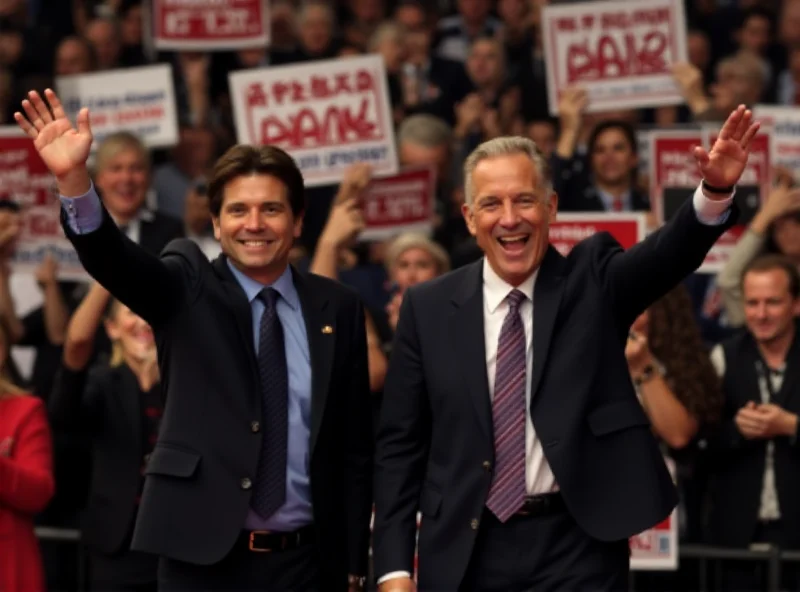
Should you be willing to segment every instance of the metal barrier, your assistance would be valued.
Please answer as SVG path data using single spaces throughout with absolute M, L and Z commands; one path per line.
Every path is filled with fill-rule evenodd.
M 763 545 L 763 548 L 753 549 L 735 549 L 696 544 L 679 545 L 679 554 L 681 559 L 697 560 L 699 564 L 699 592 L 708 592 L 709 573 L 708 568 L 710 562 L 715 562 L 719 572 L 719 561 L 765 562 L 767 568 L 767 589 L 763 592 L 780 592 L 781 563 L 800 563 L 800 551 L 782 551 L 773 545 Z M 76 544 L 78 549 L 78 591 L 83 592 L 88 591 L 86 550 L 81 541 L 80 530 L 45 527 L 36 527 L 35 532 L 38 540 L 48 542 Z M 631 589 L 634 589 L 634 584 L 637 572 L 631 572 Z
M 81 534 L 80 530 L 49 527 L 35 527 L 35 534 L 40 541 L 47 542 L 73 544 L 77 546 L 78 565 L 77 572 L 78 576 L 77 589 L 80 592 L 85 592 L 89 590 L 87 574 L 87 561 L 86 550 L 81 541 Z

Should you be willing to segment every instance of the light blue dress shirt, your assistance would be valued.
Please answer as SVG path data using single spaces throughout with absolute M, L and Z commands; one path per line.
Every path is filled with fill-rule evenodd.
M 249 512 L 243 527 L 249 530 L 293 531 L 313 522 L 309 470 L 309 454 L 311 411 L 311 376 L 310 353 L 305 324 L 299 297 L 293 282 L 291 269 L 287 268 L 272 286 L 280 295 L 277 304 L 277 313 L 283 327 L 288 373 L 289 398 L 287 411 L 289 415 L 286 492 L 286 500 L 283 506 L 272 516 L 265 520 L 253 511 Z M 78 234 L 85 234 L 96 230 L 102 224 L 102 212 L 100 199 L 92 185 L 87 194 L 74 198 L 60 197 L 62 205 L 67 215 L 67 221 L 71 229 Z M 260 323 L 265 305 L 256 297 L 265 286 L 246 276 L 232 265 L 228 259 L 229 268 L 242 288 L 251 306 L 253 335 L 256 353 L 258 352 Z

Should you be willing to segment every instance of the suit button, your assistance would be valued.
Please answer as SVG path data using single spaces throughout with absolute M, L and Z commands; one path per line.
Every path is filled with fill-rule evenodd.
M 483 468 L 488 472 L 489 471 L 491 471 L 491 465 L 490 461 L 484 461 L 482 464 Z
M 258 421 L 255 421 L 251 422 L 251 431 L 254 433 L 258 433 L 260 430 L 260 424 Z
M 247 490 L 248 490 L 252 487 L 252 483 L 250 479 L 248 478 L 242 478 L 240 484 L 242 489 Z
M 471 520 L 470 525 L 473 530 L 477 530 L 479 525 L 479 522 L 477 518 Z

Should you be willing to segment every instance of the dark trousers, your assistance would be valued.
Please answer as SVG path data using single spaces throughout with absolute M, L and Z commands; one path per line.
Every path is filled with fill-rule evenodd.
M 165 558 L 160 559 L 158 574 L 158 592 L 212 592 L 230 591 L 243 592 L 317 592 L 321 590 L 319 553 L 317 545 L 309 544 L 288 550 L 269 552 L 252 552 L 240 540 L 221 562 L 209 566 L 191 564 Z
M 536 516 L 516 516 L 501 524 L 491 512 L 485 511 L 471 559 L 459 592 L 583 592 L 618 592 L 627 590 L 629 570 L 629 549 L 627 540 L 608 543 L 595 540 L 584 533 L 565 509 L 560 509 L 548 515 Z

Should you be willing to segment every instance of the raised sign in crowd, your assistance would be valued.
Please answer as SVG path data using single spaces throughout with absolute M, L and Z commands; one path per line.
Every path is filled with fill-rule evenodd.
M 626 443 L 625 428 L 649 430 L 677 490 L 677 504 L 654 524 L 625 538 L 633 590 L 800 590 L 800 563 L 687 552 L 681 550 L 800 551 L 800 334 L 800 63 L 800 0 L 0 0 L 0 592 L 170 590 L 156 553 L 144 552 L 136 541 L 155 541 L 156 491 L 180 507 L 182 490 L 223 474 L 235 484 L 208 508 L 189 493 L 170 530 L 191 510 L 200 526 L 213 514 L 236 514 L 224 496 L 263 494 L 251 454 L 241 475 L 233 443 L 227 452 L 193 451 L 172 439 L 211 412 L 208 392 L 225 392 L 220 431 L 240 396 L 222 372 L 192 382 L 163 368 L 194 365 L 199 378 L 228 356 L 177 345 L 216 334 L 218 321 L 197 312 L 219 297 L 207 284 L 215 273 L 240 292 L 239 331 L 256 346 L 252 363 L 225 370 L 267 377 L 259 350 L 269 347 L 257 318 L 275 310 L 224 258 L 259 246 L 230 236 L 237 213 L 220 196 L 249 173 L 275 174 L 289 199 L 255 216 L 295 215 L 293 242 L 285 247 L 296 278 L 322 276 L 358 295 L 361 313 L 349 316 L 349 299 L 315 279 L 277 305 L 286 340 L 289 394 L 288 416 L 288 442 L 273 440 L 267 416 L 242 419 L 242 431 L 288 449 L 287 502 L 275 520 L 243 514 L 236 544 L 219 520 L 185 534 L 214 543 L 163 544 L 175 590 L 195 577 L 174 565 L 229 563 L 231 590 L 259 580 L 262 590 L 410 590 L 427 582 L 462 582 L 446 590 L 556 590 L 534 573 L 560 563 L 540 548 L 529 577 L 490 585 L 458 540 L 494 541 L 487 509 L 466 508 L 450 539 L 423 534 L 454 514 L 436 471 L 453 460 L 439 448 L 425 449 L 406 439 L 404 455 L 426 455 L 406 501 L 420 533 L 413 563 L 386 561 L 395 517 L 379 510 L 363 523 L 384 533 L 344 544 L 362 524 L 355 515 L 341 520 L 342 548 L 334 553 L 320 518 L 334 508 L 354 467 L 333 465 L 339 450 L 332 422 L 350 426 L 341 433 L 350 446 L 367 423 L 371 444 L 408 434 L 431 429 L 436 447 L 444 424 L 470 422 L 436 397 L 456 379 L 428 366 L 448 361 L 402 323 L 433 324 L 441 292 L 413 288 L 469 266 L 480 274 L 485 247 L 472 208 L 524 208 L 524 201 L 472 204 L 480 164 L 464 165 L 485 142 L 512 135 L 534 141 L 536 174 L 559 198 L 547 229 L 553 255 L 581 262 L 583 245 L 612 240 L 620 253 L 668 237 L 704 195 L 733 193 L 733 209 L 694 271 L 631 318 L 630 329 L 608 339 L 623 351 L 633 405 L 584 410 L 593 439 L 579 440 L 609 454 Z M 529 445 L 554 468 L 557 484 L 543 496 L 528 489 L 524 507 L 509 520 L 559 520 L 578 506 L 562 467 L 567 450 L 538 426 L 535 401 L 532 427 L 544 442 Z M 740 140 L 747 157 L 733 187 L 715 188 L 699 154 Z M 317 390 L 346 391 L 363 374 L 370 384 L 365 425 L 353 428 L 347 394 L 332 395 L 322 420 Z M 87 153 L 59 174 L 47 144 L 68 120 Z M 314 584 L 298 584 L 302 566 L 280 558 L 308 544 L 331 556 Z M 177 260 L 196 297 L 186 296 L 168 324 L 154 299 L 163 292 L 166 312 Z M 349 560 L 346 583 L 326 580 L 339 556 L 362 544 L 371 561 Z M 175 389 L 198 385 L 197 417 L 184 423 Z M 550 347 L 561 352 L 569 323 L 557 320 L 554 330 L 520 308 L 534 332 L 555 330 Z M 402 386 L 426 392 L 420 403 L 381 407 Z M 533 391 L 537 392 L 548 345 L 533 337 Z M 305 181 L 299 198 L 285 176 L 284 151 Z M 475 480 L 501 470 L 496 414 L 494 452 Z M 613 289 L 650 294 L 645 271 Z M 599 560 L 575 540 L 564 538 L 561 553 Z M 447 548 L 446 567 L 425 564 L 425 548 Z M 236 145 L 280 148 L 273 156 L 228 152 Z M 490 373 L 503 362 L 503 338 L 485 357 Z M 486 271 L 483 267 L 486 334 L 494 321 Z M 294 421 L 307 423 L 311 444 L 292 441 Z M 464 397 L 472 396 L 471 377 L 487 382 L 463 361 Z M 73 193 L 75 172 L 86 161 L 91 180 Z M 397 479 L 385 449 L 377 479 Z M 313 316 L 305 308 L 329 288 L 333 296 Z M 590 466 L 570 468 L 601 480 L 619 478 Z M 318 372 L 318 365 L 332 365 L 330 388 Z M 552 305 L 535 291 L 531 310 Z M 94 233 L 107 241 L 87 257 Z M 458 290 L 452 293 L 453 307 L 470 305 Z M 265 580 L 247 579 L 240 573 L 263 569 Z M 600 254 L 592 273 L 610 275 Z M 597 365 L 575 360 L 576 376 Z M 224 579 L 206 580 L 210 589 L 225 589 Z M 375 545 L 382 545 L 382 562 L 371 562 Z M 351 318 L 366 341 L 350 335 Z M 415 384 L 411 367 L 430 383 Z M 579 405 L 564 391 L 562 406 Z M 294 341 L 304 322 L 309 337 Z

